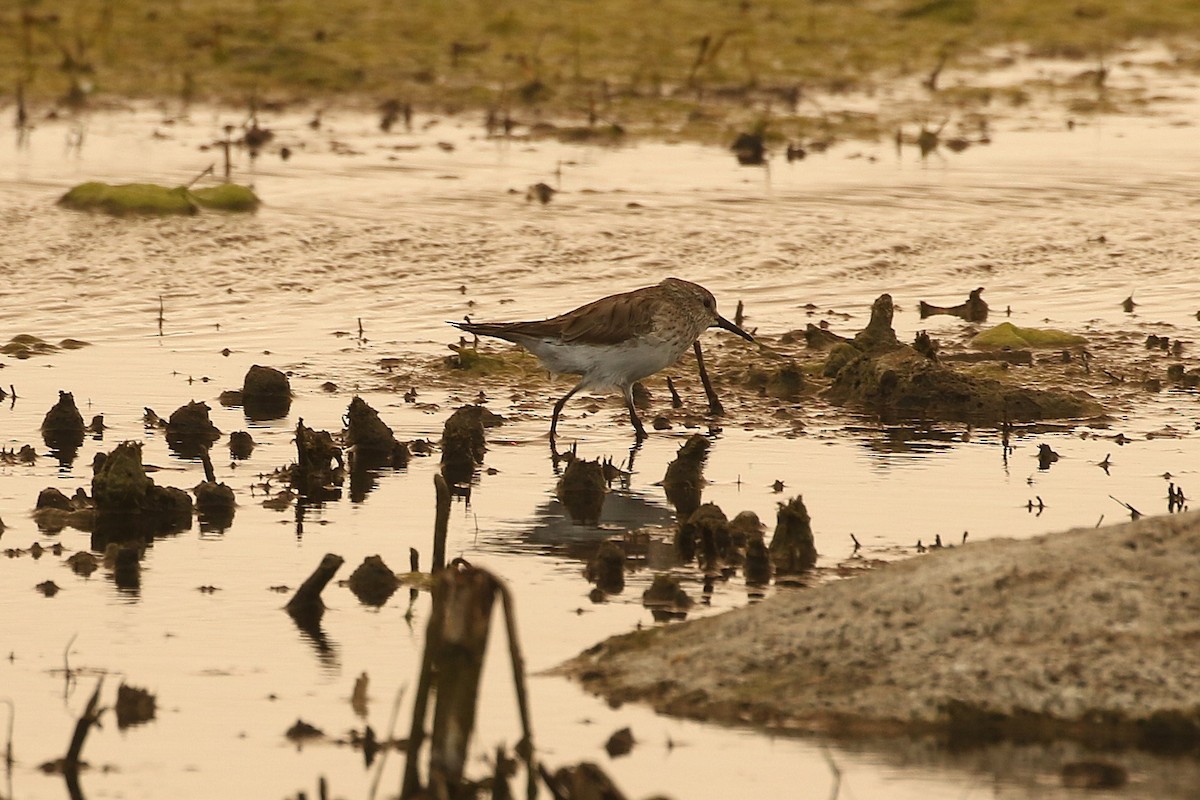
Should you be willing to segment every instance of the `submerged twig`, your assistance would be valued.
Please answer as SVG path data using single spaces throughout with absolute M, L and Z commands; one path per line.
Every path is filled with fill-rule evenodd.
M 534 800 L 537 793 L 533 742 L 528 700 L 525 682 L 524 660 L 521 652 L 517 635 L 515 611 L 512 596 L 506 585 L 497 581 L 496 586 L 501 599 L 504 612 L 515 689 L 522 728 L 522 739 L 516 749 L 519 756 L 525 761 L 528 781 L 527 790 L 528 800 Z
M 215 174 L 215 164 L 211 164 L 201 172 L 187 184 L 187 188 L 190 188 L 205 176 Z
M 386 742 L 394 742 L 395 727 L 401 705 L 408 684 L 403 684 L 397 691 L 388 724 Z M 368 796 L 368 800 L 374 800 L 387 758 L 389 748 L 384 746 Z
M 64 676 L 65 680 L 64 689 L 64 700 L 69 696 L 71 687 L 74 680 L 74 674 L 69 664 L 69 654 L 72 646 L 78 634 L 73 634 L 64 649 Z
M 827 746 L 822 745 L 821 749 L 833 776 L 833 784 L 831 788 L 830 800 L 836 800 L 840 793 L 840 788 L 842 775 L 839 766 L 833 758 L 832 754 Z
M 10 698 L 4 698 L 1 702 L 8 706 L 9 711 L 8 730 L 5 751 L 5 761 L 6 775 L 11 776 L 12 768 L 14 763 L 13 750 L 13 741 L 15 718 L 15 704 Z
M 1110 498 L 1124 507 L 1129 511 L 1133 520 L 1137 520 L 1144 515 L 1134 507 L 1110 494 Z

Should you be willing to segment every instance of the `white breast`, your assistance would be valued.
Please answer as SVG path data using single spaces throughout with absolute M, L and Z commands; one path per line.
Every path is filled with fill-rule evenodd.
M 632 383 L 655 373 L 673 364 L 690 344 L 665 343 L 654 336 L 617 345 L 562 344 L 558 342 L 541 340 L 524 344 L 550 372 L 562 374 L 582 375 L 581 387 L 595 389 L 615 387 L 623 389 Z

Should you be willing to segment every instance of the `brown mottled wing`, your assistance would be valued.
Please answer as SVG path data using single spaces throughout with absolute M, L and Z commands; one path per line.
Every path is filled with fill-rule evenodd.
M 641 289 L 600 299 L 557 317 L 537 322 L 514 323 L 508 330 L 524 335 L 541 338 L 559 337 L 562 341 L 596 344 L 615 344 L 650 330 L 653 322 L 653 297 L 647 295 L 657 287 L 647 287 Z

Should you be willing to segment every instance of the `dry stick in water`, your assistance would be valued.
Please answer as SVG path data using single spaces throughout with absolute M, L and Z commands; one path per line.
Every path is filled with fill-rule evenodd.
M 490 628 L 491 609 L 500 584 L 488 571 L 466 567 L 446 569 L 437 574 L 433 588 L 433 601 L 408 745 L 406 766 L 400 798 L 415 798 L 426 790 L 434 796 L 456 796 L 463 786 L 463 773 L 477 708 L 479 681 Z M 437 696 L 430 735 L 428 788 L 424 791 L 420 784 L 417 761 L 425 735 L 424 727 L 429 695 L 435 679 Z
M 436 672 L 437 692 L 430 738 L 429 785 L 436 794 L 444 791 L 453 794 L 463 785 L 467 748 L 475 723 L 480 678 L 490 627 L 491 612 L 499 582 L 486 570 L 468 569 L 442 570 L 435 585 L 435 613 L 443 616 L 438 639 L 429 641 L 426 646 L 435 646 L 433 666 Z
M 451 493 L 447 482 L 441 473 L 435 473 L 433 478 L 436 492 L 436 508 L 435 525 L 431 574 L 436 574 L 444 568 L 445 562 L 445 547 L 451 503 Z
M 6 775 L 11 779 L 12 768 L 14 763 L 13 750 L 13 740 L 15 717 L 15 705 L 11 699 L 6 698 L 1 701 L 8 706 L 9 713 L 8 726 L 8 732 L 5 753 L 5 759 Z
M 427 711 L 429 693 L 433 679 L 433 660 L 434 642 L 441 640 L 442 615 L 436 613 L 436 596 L 435 598 L 435 612 L 431 614 L 426 633 L 426 641 L 415 699 L 412 719 L 406 752 L 406 764 L 401 787 L 401 799 L 417 797 L 421 790 L 417 760 L 419 752 L 424 740 L 424 722 Z
M 407 688 L 407 683 L 398 689 L 389 720 L 386 743 L 395 743 L 395 727 L 401 703 Z M 390 747 L 384 747 L 370 789 L 368 800 L 374 800 Z
M 533 800 L 537 795 L 533 740 L 525 678 L 524 660 L 521 652 L 517 635 L 515 611 L 512 596 L 507 587 L 497 580 L 496 586 L 501 598 L 505 619 L 515 689 L 522 726 L 522 739 L 516 748 L 519 756 L 525 761 L 527 773 L 527 799 Z
M 93 725 L 97 725 L 104 708 L 99 707 L 99 697 L 103 682 L 103 676 L 101 676 L 93 693 L 86 706 L 83 714 L 77 722 L 68 751 L 62 763 L 62 768 L 69 795 L 73 799 L 84 797 L 78 781 L 79 757 L 88 733 Z
M 189 189 L 202 178 L 208 175 L 215 175 L 215 164 L 210 164 L 206 169 L 201 172 L 187 184 L 187 188 Z
M 343 558 L 335 554 L 326 554 L 316 569 L 297 590 L 285 608 L 292 617 L 308 618 L 312 617 L 319 618 L 325 607 L 320 595 L 324 588 L 344 562 Z

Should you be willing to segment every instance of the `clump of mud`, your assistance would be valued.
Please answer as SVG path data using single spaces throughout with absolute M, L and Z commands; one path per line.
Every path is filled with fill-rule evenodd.
M 241 394 L 242 403 L 247 417 L 253 420 L 266 420 L 282 418 L 288 414 L 292 399 L 292 394 L 289 380 L 286 374 L 275 368 L 258 365 L 252 365 L 245 375 Z
M 664 712 L 737 724 L 749 723 L 778 729 L 888 734 L 935 733 L 958 745 L 1013 739 L 1035 742 L 1074 737 L 1093 744 L 1188 752 L 1200 750 L 1200 720 L 1193 689 L 1200 672 L 1200 652 L 1191 646 L 1197 602 L 1192 586 L 1200 561 L 1200 512 L 1190 512 L 1097 529 L 1079 529 L 1026 540 L 996 540 L 931 550 L 929 554 L 861 573 L 859 577 L 776 594 L 760 603 L 701 620 L 614 637 L 565 664 L 563 670 L 613 702 L 641 700 Z M 672 664 L 695 665 L 681 681 Z
M 385 467 L 402 468 L 407 466 L 412 455 L 407 445 L 396 440 L 393 432 L 380 418 L 378 412 L 358 395 L 351 400 L 347 413 L 346 446 L 351 456 L 351 470 Z
M 445 421 L 442 438 L 442 471 L 448 483 L 453 486 L 468 483 L 477 465 L 481 464 L 487 448 L 484 428 L 497 426 L 503 422 L 502 418 L 480 405 L 461 406 Z
M 166 437 L 169 447 L 179 455 L 186 458 L 196 458 L 206 453 L 213 442 L 220 438 L 221 433 L 211 421 L 209 414 L 210 407 L 204 402 L 191 401 L 186 405 L 181 407 L 171 414 L 166 425 Z
M 379 555 L 373 555 L 368 557 L 349 575 L 348 587 L 363 604 L 377 607 L 381 606 L 394 594 L 400 583 L 394 572 L 390 569 Z
M 891 297 L 885 294 L 875 301 L 870 324 L 850 343 L 839 344 L 829 353 L 824 372 L 834 379 L 826 397 L 836 402 L 861 406 L 885 419 L 912 418 L 970 421 L 986 424 L 1058 418 L 1082 417 L 1101 413 L 1101 407 L 1085 393 L 1013 386 L 994 379 L 958 372 L 897 341 L 892 325 L 893 307 Z
M 693 434 L 679 449 L 675 459 L 668 464 L 663 480 L 663 487 L 668 501 L 674 506 L 678 519 L 686 519 L 699 508 L 704 485 L 703 470 L 710 444 L 707 438 L 699 434 Z
M 51 450 L 70 453 L 78 449 L 83 443 L 85 428 L 83 418 L 76 405 L 72 393 L 60 390 L 58 401 L 46 414 L 41 425 L 41 432 L 45 443 Z
M 589 460 L 572 457 L 556 487 L 556 496 L 567 510 L 574 524 L 581 525 L 594 525 L 598 523 L 608 490 L 604 467 L 599 459 Z

